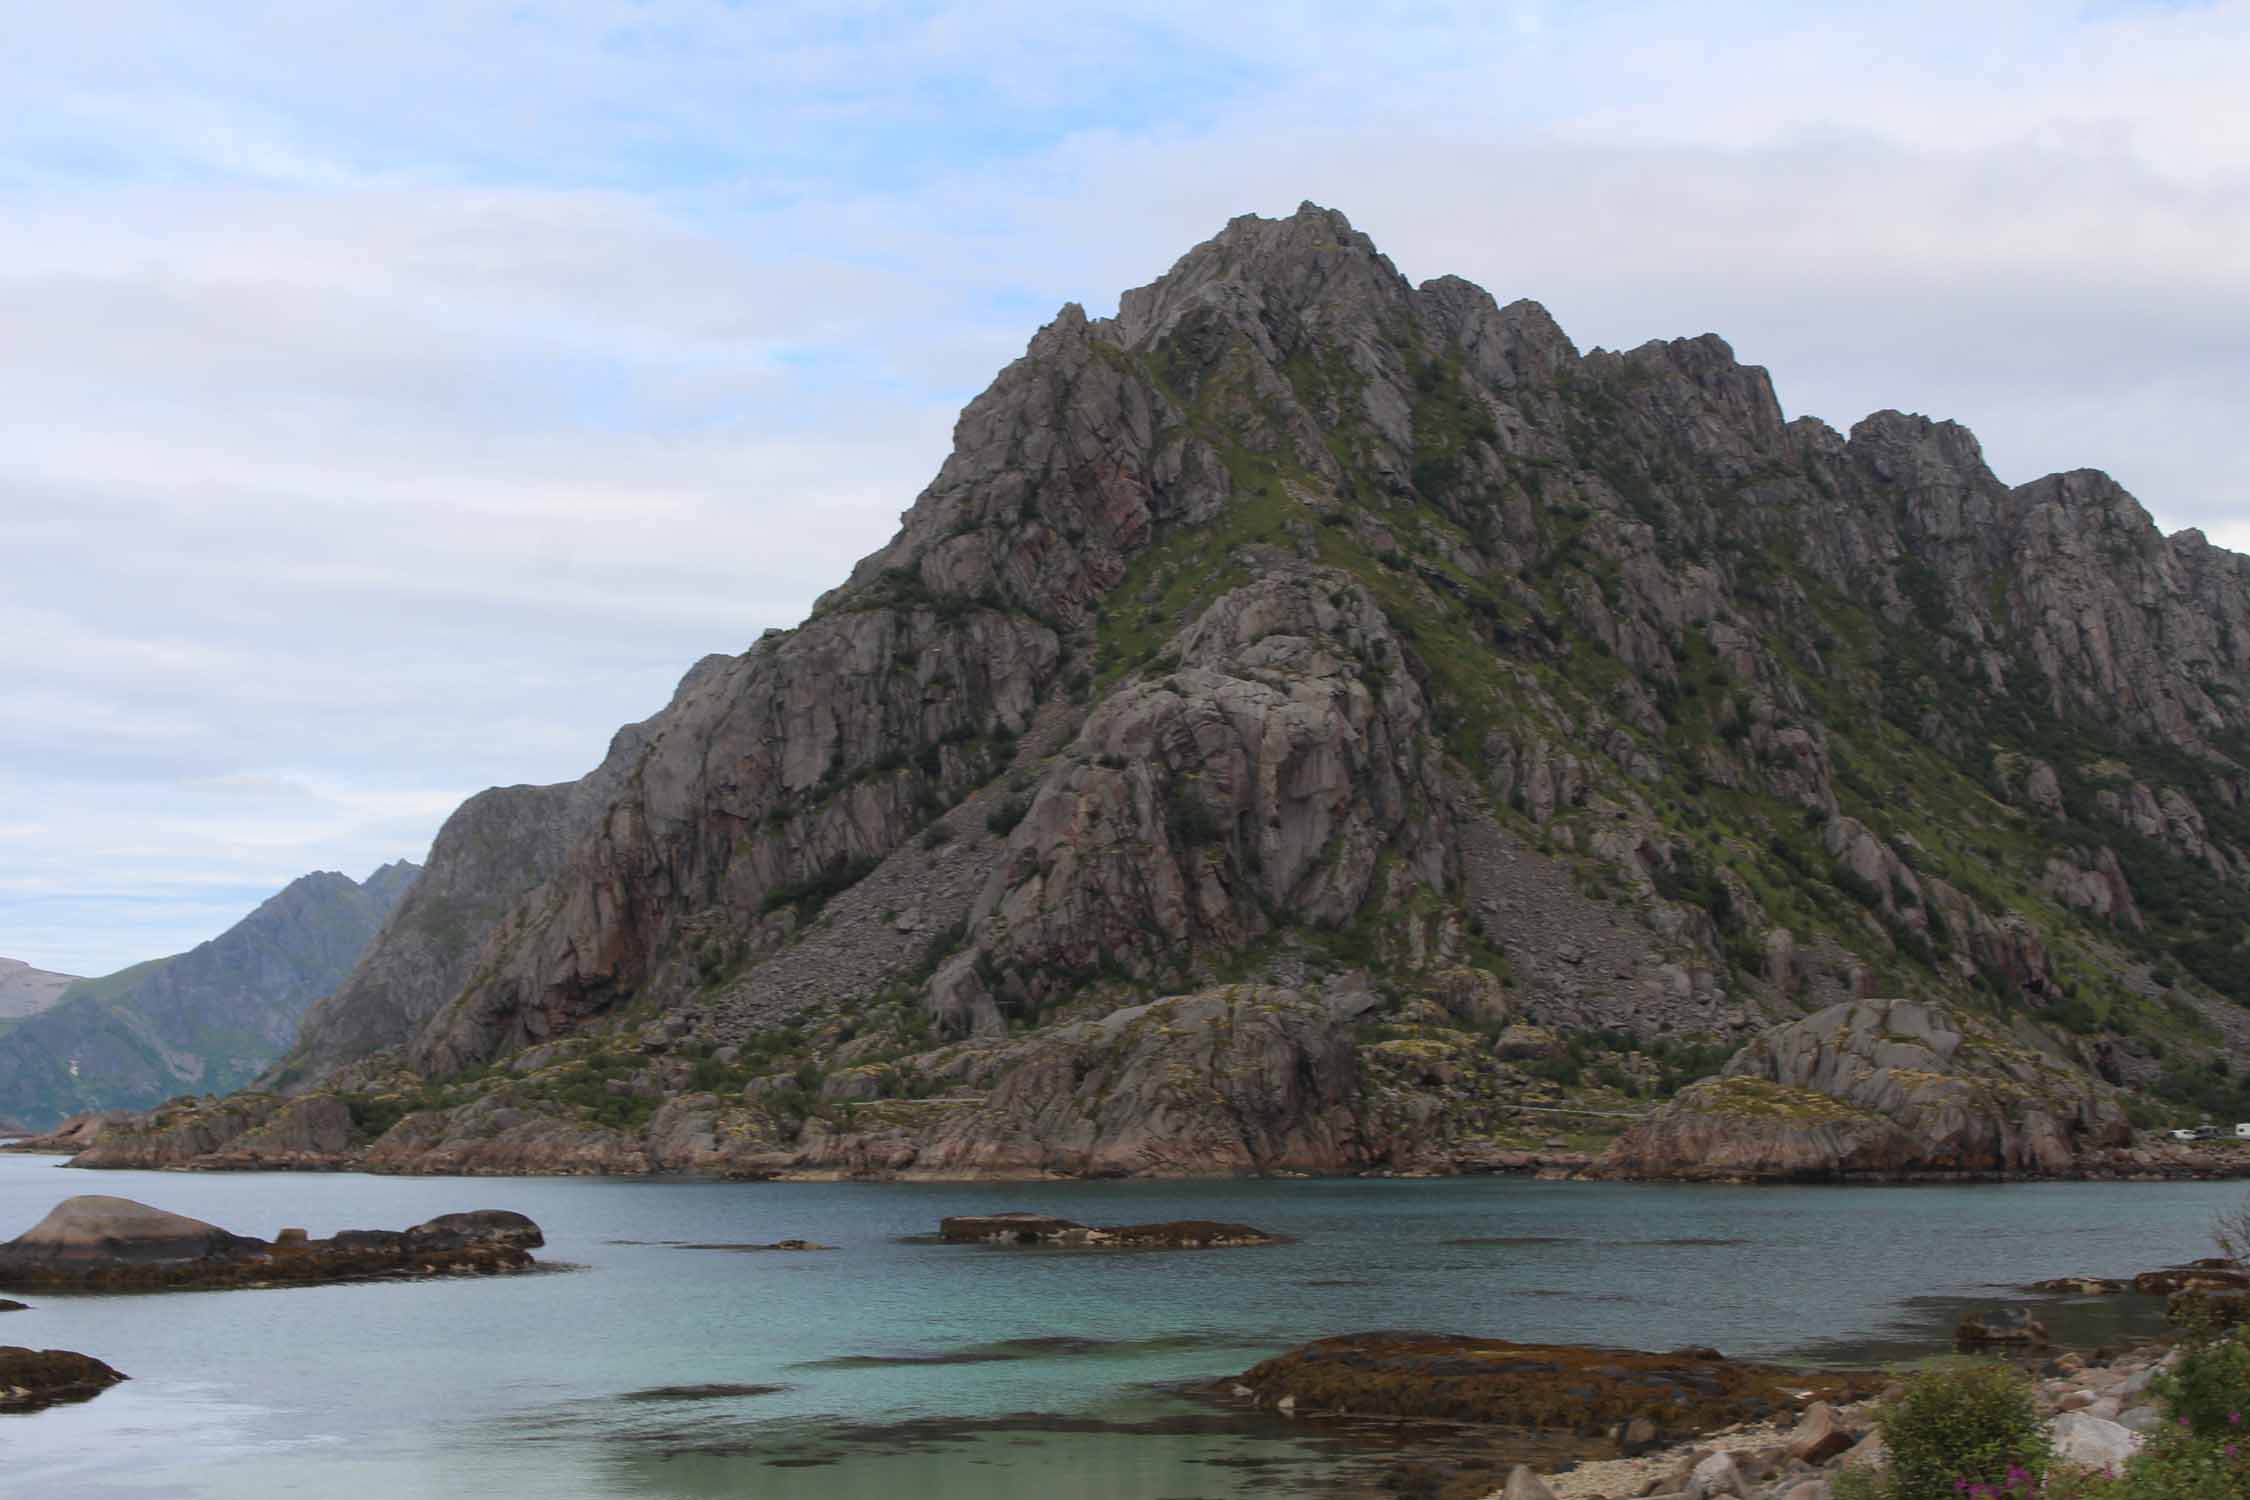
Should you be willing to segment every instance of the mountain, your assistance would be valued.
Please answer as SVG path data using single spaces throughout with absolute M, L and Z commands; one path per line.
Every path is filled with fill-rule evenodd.
M 2250 563 L 2189 531 L 2166 537 L 2119 484 L 2091 469 L 2004 485 L 1960 425 L 1884 410 L 1843 431 L 1782 413 L 1768 376 L 1712 335 L 1581 353 L 1543 309 L 1446 276 L 1414 286 L 1340 215 L 1308 204 L 1287 219 L 1238 218 L 1100 321 L 1069 305 L 959 418 L 952 453 L 891 538 L 793 629 L 702 663 L 580 783 L 485 792 L 453 816 L 409 901 L 264 1084 L 216 1114 L 184 1106 L 119 1130 L 94 1162 L 193 1162 L 246 1132 L 390 1170 L 713 1170 L 755 1175 L 1430 1170 L 1582 1165 L 1630 1123 L 1612 1167 L 1733 1151 L 1791 1173 L 2184 1169 L 2137 1153 L 2134 1125 L 2250 1107 L 2233 1069 L 2250 1029 Z M 1904 1134 L 1815 1126 L 1893 1102 Z
M 14 959 L 0 958 L 0 1032 L 16 1021 L 48 1009 L 60 999 L 64 991 L 77 977 L 42 970 Z
M 363 884 L 329 871 L 300 877 L 220 936 L 183 954 L 139 964 L 105 977 L 72 981 L 48 1008 L 0 1035 L 0 1112 L 42 1127 L 81 1111 L 144 1108 L 181 1092 L 228 1092 L 247 1084 L 291 1043 L 308 1002 L 333 988 L 371 942 L 420 869 L 399 861 L 376 870 Z

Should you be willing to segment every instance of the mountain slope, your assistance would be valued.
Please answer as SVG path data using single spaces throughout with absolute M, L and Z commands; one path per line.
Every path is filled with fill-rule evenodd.
M 77 977 L 42 970 L 14 959 L 0 958 L 0 1031 L 18 1020 L 50 1008 Z
M 1475 1165 L 1670 1092 L 1770 1024 L 1870 994 L 1968 1008 L 2157 1116 L 2250 1104 L 2230 1073 L 2250 1002 L 2250 563 L 2189 532 L 2165 538 L 2124 490 L 2091 470 L 2004 486 L 1960 426 L 1884 411 L 1843 432 L 1782 414 L 1767 377 L 1712 335 L 1582 355 L 1536 303 L 1501 304 L 1457 277 L 1411 285 L 1340 215 L 1308 205 L 1287 220 L 1238 219 L 1099 322 L 1068 306 L 961 416 L 952 454 L 891 539 L 794 629 L 702 665 L 582 783 L 473 800 L 446 828 L 421 889 L 459 891 L 445 918 L 393 923 L 274 1082 L 345 1095 L 383 1166 L 1099 1171 Z M 521 818 L 490 815 L 499 796 L 538 800 Z
M 331 871 L 302 876 L 222 935 L 183 954 L 139 964 L 110 976 L 73 982 L 51 1007 L 0 1036 L 0 1111 L 41 1127 L 80 1111 L 147 1107 L 171 1095 L 191 1091 L 226 1092 L 246 1085 L 289 1044 L 308 1002 L 333 987 L 371 941 L 419 870 L 404 861 L 378 868 L 363 885 Z

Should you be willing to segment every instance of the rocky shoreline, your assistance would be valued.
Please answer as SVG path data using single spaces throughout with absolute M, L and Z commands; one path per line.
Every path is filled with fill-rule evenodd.
M 761 1181 L 1013 1181 L 1339 1175 L 1411 1176 L 1518 1175 L 1554 1180 L 1811 1183 L 2176 1180 L 2250 1177 L 2250 1141 L 2179 1142 L 2132 1128 L 2119 1090 L 2094 1080 L 2034 1031 L 1924 1000 L 1850 1000 L 1772 1027 L 1663 1102 L 1601 1117 L 1618 1135 L 1525 1137 L 1522 1121 L 1573 1119 L 1531 1072 L 1559 1042 L 1513 1023 L 1485 1036 L 1506 1009 L 1495 985 L 1470 976 L 1406 1005 L 1403 1024 L 1370 1021 L 1376 997 L 1349 985 L 1315 995 L 1249 985 L 1137 1006 L 1015 1040 L 971 1041 L 892 1063 L 861 1063 L 858 1039 L 835 1042 L 816 1092 L 796 1075 L 754 1075 L 731 1097 L 718 1085 L 754 1069 L 737 1048 L 680 1056 L 671 1018 L 649 1027 L 629 1057 L 582 1039 L 533 1047 L 501 1069 L 460 1085 L 403 1075 L 369 1090 L 176 1099 L 151 1112 L 87 1114 L 2 1150 L 67 1154 L 75 1167 L 177 1170 L 355 1170 L 404 1175 L 703 1175 Z
M 1440 1424 L 1448 1430 L 1487 1428 L 1510 1439 L 1497 1448 L 1558 1453 L 1536 1467 L 1471 1457 L 1444 1461 L 1433 1448 L 1392 1475 L 1390 1489 L 1439 1500 L 1830 1500 L 1838 1476 L 1853 1470 L 1881 1471 L 1889 1455 L 1873 1419 L 1880 1403 L 1900 1388 L 1889 1374 L 1862 1370 L 1803 1370 L 1727 1358 L 1714 1349 L 1688 1348 L 1664 1354 L 1578 1345 L 1527 1345 L 1450 1335 L 1369 1332 L 1320 1340 L 1275 1357 L 1212 1389 L 1213 1398 L 1313 1423 L 1383 1418 Z M 2062 1352 L 2033 1365 L 2037 1399 L 2061 1460 L 2091 1468 L 2118 1467 L 2162 1419 L 2149 1387 L 2175 1357 L 2162 1343 L 2148 1343 L 2118 1351 Z

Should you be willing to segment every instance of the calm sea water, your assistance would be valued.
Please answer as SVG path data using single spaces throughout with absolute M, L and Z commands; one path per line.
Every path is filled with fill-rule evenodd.
M 490 1496 L 495 1500 L 718 1495 L 780 1500 L 1177 1499 L 1323 1491 L 1342 1456 L 1283 1422 L 1254 1425 L 1181 1394 L 1297 1341 L 1385 1326 L 1660 1348 L 1699 1342 L 1742 1356 L 1909 1359 L 1938 1348 L 1962 1299 L 1989 1304 L 2015 1283 L 2071 1272 L 2119 1273 L 2207 1252 L 2210 1220 L 2244 1192 L 2229 1184 L 1780 1189 L 1543 1184 L 1502 1180 L 955 1186 L 758 1185 L 679 1180 L 393 1178 L 310 1174 L 204 1175 L 72 1172 L 45 1158 L 0 1157 L 0 1238 L 18 1233 L 74 1192 L 116 1193 L 267 1237 L 280 1228 L 400 1227 L 449 1210 L 497 1206 L 531 1214 L 549 1236 L 543 1259 L 579 1269 L 493 1280 L 144 1296 L 41 1297 L 0 1321 L 0 1341 L 90 1352 L 134 1377 L 88 1404 L 0 1420 L 0 1495 L 14 1497 Z M 944 1214 L 1012 1208 L 1052 1211 L 1095 1223 L 1228 1217 L 1297 1237 L 1282 1248 L 1135 1254 L 1006 1251 L 919 1242 Z M 2149 1309 L 2112 1299 L 2049 1309 L 2078 1338 L 2105 1339 Z M 841 1247 L 831 1254 L 741 1253 L 660 1243 L 728 1244 L 795 1236 Z M 668 1388 L 716 1385 L 780 1389 L 693 1397 Z

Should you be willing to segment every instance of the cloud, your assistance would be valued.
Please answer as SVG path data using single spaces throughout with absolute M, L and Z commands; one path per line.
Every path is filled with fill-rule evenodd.
M 2250 5 L 1952 6 L 1354 5 L 729 5 L 703 0 L 299 6 L 282 30 L 258 7 L 121 1 L 18 17 L 0 61 L 0 318 L 9 442 L 0 446 L 0 655 L 10 712 L 0 720 L 0 953 L 86 972 L 208 937 L 294 874 L 420 853 L 446 808 L 481 785 L 579 774 L 620 723 L 652 712 L 690 661 L 794 620 L 890 529 L 944 455 L 953 414 L 1066 298 L 1103 310 L 1237 212 L 1286 212 L 1305 196 L 1345 209 L 1414 278 L 1450 272 L 1547 303 L 1583 347 L 1716 330 L 1773 373 L 1786 406 L 1840 424 L 1891 405 L 1968 421 L 2005 479 L 2087 464 L 2115 471 L 2166 522 L 2248 544 L 2250 245 Z

